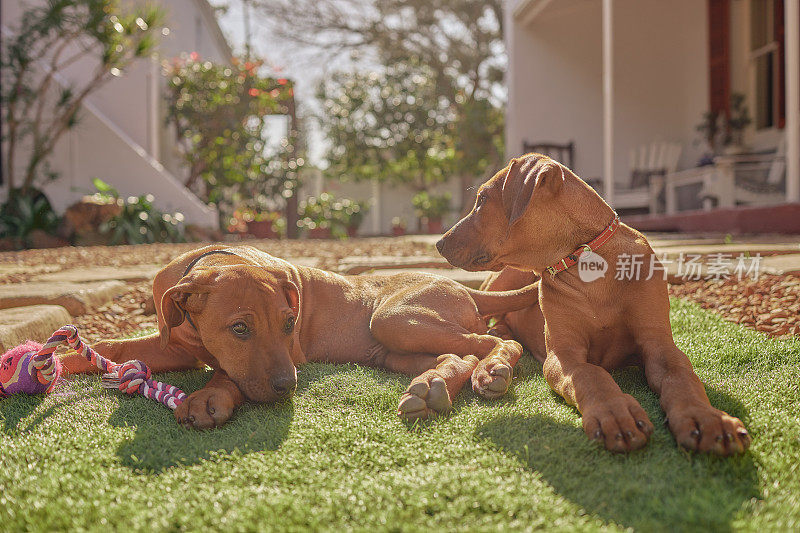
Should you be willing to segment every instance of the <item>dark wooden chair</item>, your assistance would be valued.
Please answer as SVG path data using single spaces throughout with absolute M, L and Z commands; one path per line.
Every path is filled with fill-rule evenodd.
M 574 167 L 574 154 L 575 148 L 573 140 L 566 144 L 550 143 L 551 142 L 530 143 L 523 141 L 523 153 L 535 152 L 546 155 L 570 168 Z

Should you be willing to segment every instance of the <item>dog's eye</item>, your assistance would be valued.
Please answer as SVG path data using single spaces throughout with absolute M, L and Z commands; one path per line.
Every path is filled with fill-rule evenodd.
M 230 329 L 238 336 L 244 336 L 248 334 L 250 330 L 246 323 L 242 322 L 238 322 L 233 324 Z
M 283 332 L 287 335 L 292 333 L 293 330 L 295 325 L 296 317 L 292 315 L 288 316 L 283 328 Z

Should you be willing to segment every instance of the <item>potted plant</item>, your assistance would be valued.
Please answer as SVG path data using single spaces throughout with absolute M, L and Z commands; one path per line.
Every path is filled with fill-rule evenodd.
M 367 203 L 348 199 L 338 199 L 330 193 L 323 193 L 316 197 L 310 197 L 300 203 L 300 219 L 297 225 L 307 229 L 308 238 L 329 238 L 333 237 L 344 238 L 355 235 L 367 211 Z
M 731 94 L 730 115 L 727 122 L 727 132 L 725 140 L 726 152 L 732 154 L 740 153 L 744 151 L 744 129 L 753 122 L 752 121 L 745 100 L 745 96 L 739 92 Z
M 701 123 L 696 126 L 696 130 L 702 134 L 710 151 L 710 156 L 702 158 L 701 162 L 708 164 L 713 163 L 713 156 L 723 152 L 727 154 L 734 154 L 744 152 L 744 131 L 752 122 L 746 103 L 744 94 L 739 93 L 732 93 L 730 101 L 730 112 L 729 117 L 718 111 L 708 111 L 704 113 Z
M 435 234 L 442 233 L 443 228 L 442 219 L 445 214 L 450 211 L 450 204 L 451 196 L 449 193 L 437 194 L 431 194 L 426 191 L 423 191 L 416 194 L 412 199 L 412 203 L 415 208 L 415 212 L 418 217 L 426 223 L 428 233 Z
M 332 211 L 337 222 L 343 226 L 348 237 L 355 237 L 362 222 L 368 210 L 367 203 L 349 199 L 343 199 L 339 202 L 334 203 Z
M 332 227 L 331 229 L 332 218 L 331 207 L 333 196 L 328 193 L 323 193 L 317 197 L 312 196 L 301 202 L 299 206 L 299 217 L 298 226 L 307 230 L 307 237 L 314 239 L 332 238 Z
M 244 236 L 245 235 L 260 239 L 276 239 L 280 237 L 285 227 L 285 220 L 279 212 L 269 211 L 261 211 L 248 207 L 240 207 L 234 211 L 227 228 L 230 233 L 237 233 Z
M 406 230 L 407 224 L 406 220 L 402 217 L 394 217 L 392 220 L 392 236 L 402 236 L 406 234 Z
M 251 211 L 247 213 L 246 221 L 247 233 L 255 238 L 264 239 L 276 239 L 280 237 L 280 224 L 283 219 L 280 213 L 271 211 L 261 212 L 253 212 Z
M 696 130 L 701 133 L 712 156 L 717 153 L 721 134 L 724 128 L 724 118 L 718 111 L 706 111 L 703 115 L 702 121 L 696 126 Z

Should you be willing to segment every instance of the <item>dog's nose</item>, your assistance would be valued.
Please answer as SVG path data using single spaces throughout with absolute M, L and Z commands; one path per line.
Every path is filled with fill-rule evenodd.
M 292 376 L 285 376 L 281 377 L 277 377 L 272 379 L 271 383 L 272 387 L 276 394 L 283 397 L 290 395 L 295 391 L 297 385 L 296 378 Z
M 436 242 L 436 247 L 440 254 L 441 254 L 444 246 L 444 239 L 442 238 Z

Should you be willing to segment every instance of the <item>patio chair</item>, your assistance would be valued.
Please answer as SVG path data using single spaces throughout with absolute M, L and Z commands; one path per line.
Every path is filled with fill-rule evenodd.
M 574 168 L 574 142 L 572 141 L 566 144 L 561 144 L 549 142 L 531 143 L 523 141 L 523 153 L 535 152 L 549 157 L 565 165 L 569 168 Z
M 784 137 L 774 151 L 744 154 L 716 156 L 713 164 L 668 175 L 666 179 L 666 203 L 668 213 L 677 212 L 680 205 L 678 197 L 680 188 L 700 185 L 698 195 L 704 209 L 708 210 L 717 207 L 733 207 L 737 205 L 770 205 L 785 201 L 786 141 Z
M 664 184 L 666 175 L 675 172 L 682 149 L 681 144 L 669 142 L 655 142 L 632 149 L 629 154 L 629 161 L 630 173 L 628 182 L 621 182 L 615 181 L 615 189 L 613 201 L 613 207 L 619 212 L 630 214 L 646 212 L 651 213 L 663 212 L 665 205 Z M 592 178 L 585 180 L 602 195 L 604 190 L 602 178 Z

